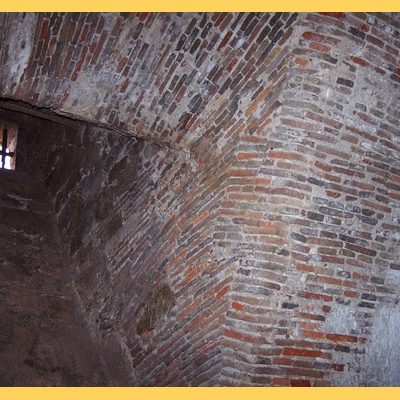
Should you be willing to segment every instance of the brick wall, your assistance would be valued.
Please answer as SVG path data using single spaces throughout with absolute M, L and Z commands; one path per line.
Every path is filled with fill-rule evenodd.
M 399 350 L 395 342 L 398 334 L 382 339 L 382 324 L 391 324 L 388 318 L 398 321 L 397 301 L 399 276 L 396 262 L 399 226 L 398 179 L 399 154 L 397 144 L 399 119 L 398 108 L 399 91 L 398 74 L 398 23 L 389 24 L 385 16 L 343 15 L 303 15 L 296 27 L 296 41 L 284 64 L 288 71 L 274 98 L 256 105 L 264 113 L 255 126 L 259 129 L 239 135 L 233 174 L 227 190 L 227 201 L 221 206 L 225 224 L 235 231 L 234 243 L 243 252 L 231 294 L 232 308 L 227 314 L 225 335 L 226 367 L 222 371 L 223 383 L 306 386 L 315 385 L 378 385 L 398 382 L 398 374 L 385 366 L 380 348 Z M 275 107 L 280 109 L 271 120 L 265 111 Z M 264 120 L 269 125 L 260 129 Z M 242 357 L 237 361 L 238 348 Z M 386 44 L 376 38 L 379 34 Z
M 210 379 L 208 358 L 214 356 L 210 364 L 220 370 L 221 317 L 227 310 L 228 304 L 226 296 L 231 278 L 228 269 L 230 259 L 214 249 L 215 237 L 221 237 L 214 225 L 224 193 L 230 156 L 200 170 L 188 157 L 173 150 L 159 147 L 139 139 L 125 137 L 103 128 L 95 128 L 77 124 L 75 128 L 37 119 L 30 124 L 35 129 L 24 134 L 26 152 L 18 161 L 18 169 L 34 170 L 41 176 L 52 195 L 65 256 L 75 265 L 74 282 L 86 318 L 99 345 L 108 368 L 113 385 L 155 385 L 166 384 L 199 385 Z M 154 316 L 146 323 L 147 310 L 159 288 L 166 285 L 173 295 L 172 306 L 163 314 Z
M 111 370 L 119 384 L 154 385 L 256 385 L 293 386 L 398 385 L 398 310 L 399 170 L 399 19 L 395 13 L 377 14 L 352 13 L 242 13 L 138 14 L 55 14 L 1 15 L 1 25 L 15 28 L 1 31 L 7 46 L 2 47 L 1 96 L 48 108 L 137 138 L 124 137 L 106 129 L 84 127 L 52 137 L 38 146 L 46 148 L 42 163 L 45 181 L 52 191 L 65 250 L 77 263 L 76 285 L 84 309 Z M 164 313 L 150 315 L 158 296 L 168 295 L 167 284 L 174 297 Z M 26 36 L 20 37 L 18 26 L 25 26 Z

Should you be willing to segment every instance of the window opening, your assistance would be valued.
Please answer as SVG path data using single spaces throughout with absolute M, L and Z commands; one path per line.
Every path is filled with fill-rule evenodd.
M 18 132 L 18 125 L 7 121 L 0 121 L 0 168 L 3 169 L 15 170 L 16 149 Z

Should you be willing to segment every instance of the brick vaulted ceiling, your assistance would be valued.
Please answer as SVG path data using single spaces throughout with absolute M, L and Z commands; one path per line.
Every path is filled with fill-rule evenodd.
M 210 156 L 220 156 L 227 144 L 239 134 L 251 135 L 265 129 L 274 110 L 281 105 L 280 94 L 287 84 L 287 78 L 293 78 L 301 68 L 306 73 L 311 59 L 316 60 L 322 72 L 325 98 L 331 96 L 332 78 L 331 69 L 344 70 L 376 65 L 390 76 L 395 84 L 400 80 L 396 48 L 396 34 L 399 24 L 397 13 L 377 14 L 322 13 L 318 14 L 296 13 L 2 13 L 0 17 L 0 97 L 23 101 L 36 107 L 49 109 L 82 120 L 101 125 L 163 145 L 193 153 L 197 161 L 207 162 Z M 384 54 L 376 50 L 388 37 L 391 44 Z M 357 61 L 365 54 L 367 64 Z M 369 30 L 368 19 L 375 27 Z M 320 34 L 312 31 L 317 26 Z M 339 87 L 347 86 L 339 81 Z
M 193 151 L 203 140 L 203 147 L 221 148 L 226 140 L 220 133 L 225 128 L 239 125 L 255 111 L 258 103 L 267 96 L 272 97 L 271 89 L 287 70 L 280 62 L 287 53 L 295 22 L 298 18 L 298 13 L 47 13 L 29 14 L 4 14 L 0 15 L 1 39 L 0 97 L 29 102 L 33 106 L 50 109 L 86 121 L 105 125 L 119 131 L 176 148 Z M 260 115 L 255 115 L 253 129 L 260 124 Z
M 394 363 L 393 373 L 387 374 L 387 353 L 398 362 L 399 342 L 393 333 L 382 335 L 380 329 L 398 321 L 400 188 L 400 19 L 398 13 L 109 13 L 0 14 L 0 99 L 19 101 L 142 138 L 139 155 L 129 153 L 112 167 L 104 186 L 96 184 L 106 171 L 93 161 L 71 174 L 71 178 L 57 179 L 57 156 L 49 157 L 46 180 L 57 194 L 55 203 L 62 235 L 76 260 L 83 260 L 82 294 L 94 331 L 102 331 L 96 315 L 100 308 L 113 319 L 123 293 L 127 293 L 123 312 L 127 322 L 115 340 L 132 355 L 127 357 L 140 383 L 219 384 L 334 385 L 398 383 L 398 364 Z M 161 274 L 168 278 L 177 300 L 176 312 L 150 338 L 161 345 L 151 354 L 148 338 L 135 335 L 138 307 Z M 94 221 L 90 237 L 97 241 L 96 229 L 110 233 L 105 249 L 82 242 L 88 219 Z M 119 284 L 111 285 L 91 264 L 91 254 L 102 260 L 108 251 L 114 255 L 101 268 Z M 89 150 L 88 140 L 82 152 L 73 154 L 77 164 L 96 159 L 108 145 L 100 141 L 87 158 L 77 156 Z M 112 197 L 104 206 L 111 214 L 103 219 L 97 205 Z M 120 198 L 122 192 L 137 181 L 140 185 Z M 214 351 L 215 370 L 205 360 Z M 85 284 L 85 276 L 94 277 L 92 289 Z M 367 346 L 378 348 L 360 359 Z M 378 370 L 386 378 L 370 380 Z M 110 252 L 118 240 L 119 251 Z M 130 176 L 138 164 L 136 179 Z M 65 166 L 74 164 L 65 156 Z M 214 340 L 205 346 L 203 339 Z M 174 367 L 182 361 L 181 371 Z

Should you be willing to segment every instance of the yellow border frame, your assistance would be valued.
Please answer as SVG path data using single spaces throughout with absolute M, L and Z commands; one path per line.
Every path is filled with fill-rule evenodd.
M 383 396 L 386 400 L 400 398 L 400 388 L 248 388 L 60 388 L 0 388 L 0 397 L 5 400 L 12 399 L 29 400 L 33 399 L 48 400 L 111 400 L 146 400 L 150 399 L 161 400 L 169 399 L 178 400 L 217 399 L 244 400 L 291 400 L 295 399 L 320 400 L 333 400 L 378 398 Z M 360 1 L 336 0 L 332 2 L 319 2 L 315 0 L 297 1 L 293 0 L 282 2 L 261 0 L 243 1 L 227 1 L 203 0 L 198 4 L 191 1 L 173 0 L 140 1 L 114 0 L 92 0 L 85 2 L 74 0 L 63 2 L 58 2 L 47 0 L 29 1 L 25 0 L 12 2 L 3 0 L 0 6 L 0 12 L 15 12 L 19 11 L 30 12 L 57 11 L 102 11 L 107 12 L 130 11 L 160 11 L 164 12 L 173 11 L 191 12 L 204 11 L 297 11 L 301 12 L 318 11 L 366 11 L 375 12 L 400 11 L 400 1 L 389 0 L 381 1 Z
M 176 0 L 153 0 L 149 1 L 121 0 L 114 1 L 106 0 L 94 0 L 84 1 L 74 0 L 63 2 L 64 1 L 45 0 L 29 1 L 25 0 L 19 1 L 11 1 L 3 0 L 0 6 L 0 11 L 10 12 L 21 11 L 31 12 L 36 11 L 100 11 L 107 12 L 130 11 L 160 11 L 164 12 L 171 11 L 193 12 L 204 11 L 267 11 L 271 12 L 284 11 L 300 11 L 304 12 L 315 11 L 347 11 L 351 12 L 360 11 L 380 12 L 387 11 L 400 11 L 400 2 L 395 0 L 375 1 L 368 0 L 364 1 L 357 0 L 350 2 L 347 0 L 336 0 L 332 2 L 327 1 L 305 0 L 301 1 L 297 0 L 288 0 L 281 2 L 277 1 L 253 0 L 248 1 L 228 0 L 203 0 L 199 2 Z

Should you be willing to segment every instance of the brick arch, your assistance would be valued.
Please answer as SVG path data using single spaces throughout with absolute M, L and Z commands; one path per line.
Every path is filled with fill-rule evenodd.
M 195 148 L 200 137 L 205 137 L 202 127 L 205 121 L 215 121 L 214 126 L 219 130 L 231 121 L 234 114 L 240 109 L 239 98 L 245 93 L 253 93 L 260 87 L 256 77 L 263 76 L 268 65 L 285 45 L 290 38 L 297 15 L 288 13 L 144 13 L 118 14 L 80 13 L 60 14 L 45 13 L 21 15 L 2 15 L 4 32 L 15 32 L 10 27 L 23 27 L 27 37 L 18 37 L 19 48 L 3 49 L 3 59 L 7 59 L 7 52 L 19 50 L 20 56 L 13 54 L 12 61 L 6 62 L 6 70 L 2 72 L 4 85 L 1 89 L 3 97 L 26 101 L 34 106 L 49 108 L 64 114 L 177 148 Z M 219 142 L 215 133 L 209 140 Z

